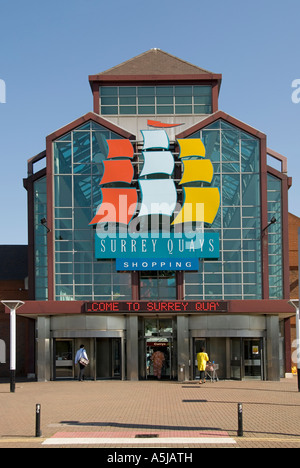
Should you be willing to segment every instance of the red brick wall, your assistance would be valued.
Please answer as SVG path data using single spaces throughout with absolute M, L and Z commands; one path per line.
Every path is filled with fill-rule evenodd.
M 289 214 L 289 251 L 290 273 L 290 299 L 299 299 L 299 282 L 298 259 L 298 228 L 300 228 L 300 218 L 290 213 Z M 294 316 L 291 320 L 291 342 L 293 343 L 296 339 L 296 328 L 295 319 Z M 292 355 L 296 348 L 292 346 Z M 296 365 L 293 362 L 292 365 Z

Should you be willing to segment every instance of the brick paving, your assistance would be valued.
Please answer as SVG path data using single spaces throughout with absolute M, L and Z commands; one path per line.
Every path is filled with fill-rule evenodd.
M 278 382 L 244 381 L 222 381 L 200 385 L 196 382 L 173 382 L 143 381 L 137 382 L 123 381 L 88 381 L 24 382 L 16 384 L 16 393 L 11 394 L 8 383 L 0 383 L 0 448 L 41 448 L 57 447 L 61 445 L 46 445 L 54 439 L 74 439 L 75 445 L 64 441 L 63 447 L 73 447 L 131 448 L 138 447 L 209 448 L 215 447 L 245 448 L 300 448 L 300 394 L 297 388 L 296 378 L 284 379 Z M 41 404 L 41 422 L 42 438 L 35 438 L 35 409 L 37 403 Z M 243 421 L 244 437 L 237 437 L 238 422 L 237 403 L 243 403 Z M 230 443 L 204 443 L 218 437 Z M 173 437 L 174 443 L 163 444 L 158 441 Z M 87 437 L 93 438 L 91 445 L 82 444 Z

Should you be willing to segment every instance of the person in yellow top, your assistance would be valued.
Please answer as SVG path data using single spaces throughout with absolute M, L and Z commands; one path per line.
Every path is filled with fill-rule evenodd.
M 209 358 L 204 348 L 201 348 L 200 351 L 201 352 L 197 354 L 198 369 L 200 372 L 200 381 L 199 383 L 201 384 L 206 382 L 205 378 L 205 374 L 207 362 L 209 362 Z

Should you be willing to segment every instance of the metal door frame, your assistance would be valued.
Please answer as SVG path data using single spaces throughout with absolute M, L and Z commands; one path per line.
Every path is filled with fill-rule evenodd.
M 53 380 L 62 380 L 60 379 L 73 380 L 75 377 L 75 365 L 74 362 L 76 349 L 75 351 L 75 339 L 73 338 L 54 338 L 53 341 Z M 56 370 L 57 366 L 57 362 L 62 362 L 56 360 L 56 348 L 58 340 L 60 342 L 64 341 L 65 342 L 67 341 L 72 342 L 72 376 L 68 377 L 57 377 L 57 373 Z M 67 361 L 68 362 L 71 360 Z
M 124 380 L 124 371 L 123 364 L 124 360 L 123 351 L 124 346 L 122 337 L 108 337 L 102 336 L 104 337 L 97 337 L 93 340 L 95 340 L 95 371 L 94 376 L 95 374 L 95 380 Z M 108 357 L 110 361 L 109 365 L 110 369 L 111 377 L 99 377 L 97 371 L 97 342 L 104 339 L 109 341 L 108 342 L 109 350 L 109 355 Z M 114 364 L 113 347 L 113 340 L 119 340 L 120 362 L 120 377 L 115 377 L 114 375 L 113 368 Z
M 242 374 L 243 380 L 255 380 L 255 377 L 252 378 L 248 376 L 247 378 L 245 375 L 245 361 L 246 363 L 245 356 L 245 342 L 248 341 L 248 342 L 255 341 L 259 342 L 260 350 L 260 380 L 264 380 L 264 355 L 263 340 L 264 339 L 260 338 L 255 337 L 257 338 L 242 338 Z M 257 380 L 259 380 L 258 377 Z

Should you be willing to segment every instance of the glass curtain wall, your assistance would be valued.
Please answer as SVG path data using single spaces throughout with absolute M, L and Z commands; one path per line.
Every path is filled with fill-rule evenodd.
M 217 215 L 212 225 L 205 225 L 205 230 L 220 233 L 220 257 L 217 261 L 205 260 L 199 262 L 199 273 L 185 273 L 185 299 L 205 299 L 209 300 L 222 299 L 226 300 L 235 299 L 262 299 L 261 248 L 260 172 L 260 147 L 259 140 L 222 120 L 218 121 L 189 137 L 201 138 L 206 148 L 206 157 L 212 161 L 214 169 L 214 177 L 211 185 L 204 184 L 204 186 L 218 187 L 221 195 L 221 204 Z
M 172 300 L 176 300 L 176 276 L 175 272 L 169 271 L 158 271 L 160 272 L 152 271 L 154 272 L 148 271 L 150 272 L 141 272 L 140 277 L 140 299 L 151 300 L 166 300 L 164 299 Z
M 34 246 L 35 268 L 35 300 L 48 300 L 48 282 L 47 259 L 47 229 L 41 224 L 41 220 L 47 217 L 47 194 L 46 177 L 43 177 L 34 182 Z
M 281 180 L 270 174 L 268 174 L 268 218 L 269 222 L 274 216 L 276 222 L 268 227 L 268 247 L 269 269 L 269 295 L 270 299 L 283 299 L 283 269 L 282 246 L 282 195 Z
M 116 273 L 114 260 L 97 261 L 95 257 L 94 242 L 95 231 L 89 224 L 93 218 L 101 201 L 101 190 L 99 186 L 103 173 L 103 161 L 105 157 L 105 139 L 116 139 L 120 136 L 91 121 L 65 135 L 54 142 L 54 176 L 55 244 L 55 300 L 121 300 L 131 299 L 131 273 Z
M 212 90 L 211 86 L 143 86 L 139 87 L 133 86 L 126 86 L 114 87 L 108 86 L 106 87 L 100 87 L 100 107 L 102 115 L 162 115 L 185 114 L 210 114 L 212 111 Z

